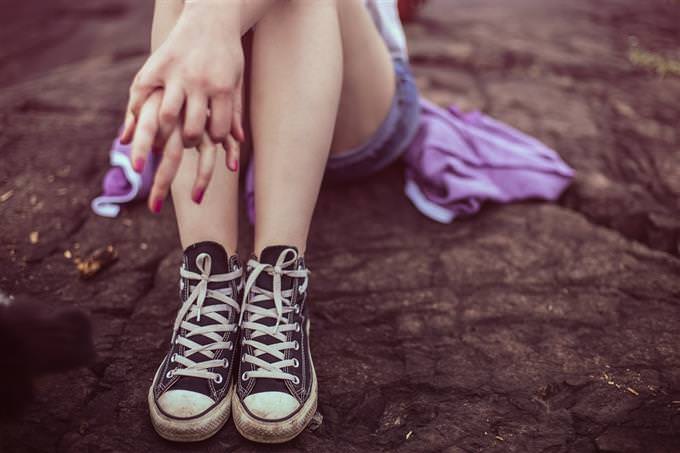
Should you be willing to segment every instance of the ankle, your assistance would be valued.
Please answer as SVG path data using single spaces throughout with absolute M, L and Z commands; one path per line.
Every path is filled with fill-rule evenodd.
M 218 237 L 211 235 L 201 235 L 200 239 L 196 237 L 187 238 L 181 237 L 181 245 L 184 251 L 189 248 L 198 244 L 213 243 L 217 244 L 225 250 L 228 256 L 233 256 L 238 254 L 237 247 L 237 241 L 231 238 L 227 239 L 223 237 Z
M 273 240 L 261 241 L 256 239 L 253 250 L 253 254 L 260 259 L 263 251 L 268 248 L 277 248 L 282 247 L 294 249 L 299 257 L 304 257 L 306 249 L 306 240 L 293 240 L 284 238 L 283 240 Z

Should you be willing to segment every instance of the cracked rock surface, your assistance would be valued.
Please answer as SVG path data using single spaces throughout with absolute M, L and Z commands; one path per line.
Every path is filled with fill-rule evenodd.
M 680 452 L 680 97 L 680 73 L 661 74 L 648 62 L 677 61 L 680 3 L 666 0 L 556 0 L 432 0 L 407 31 L 415 72 L 423 94 L 436 101 L 481 110 L 537 137 L 553 147 L 578 171 L 576 181 L 558 204 L 530 203 L 485 207 L 479 215 L 447 225 L 434 224 L 418 213 L 402 195 L 402 169 L 392 167 L 371 180 L 344 188 L 326 187 L 321 193 L 307 256 L 313 272 L 312 347 L 319 380 L 322 424 L 284 446 L 264 448 L 241 439 L 230 422 L 214 439 L 188 446 L 160 440 L 147 420 L 146 391 L 164 353 L 177 307 L 177 269 L 181 254 L 171 207 L 155 218 L 140 204 L 125 209 L 117 220 L 98 218 L 88 210 L 107 165 L 106 151 L 122 117 L 128 84 L 144 57 L 151 3 L 128 0 L 93 0 L 85 3 L 0 0 L 4 15 L 0 29 L 0 291 L 58 306 L 79 306 L 91 314 L 99 359 L 90 367 L 38 380 L 35 400 L 21 417 L 0 425 L 0 452 L 278 451 L 409 452 Z M 120 259 L 91 280 L 81 280 L 72 261 L 108 244 L 115 245 Z M 243 221 L 243 254 L 247 254 L 251 231 Z

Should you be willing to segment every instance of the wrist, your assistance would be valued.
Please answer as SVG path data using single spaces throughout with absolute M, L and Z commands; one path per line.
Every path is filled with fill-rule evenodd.
M 204 20 L 208 19 L 217 21 L 228 30 L 240 30 L 241 14 L 243 0 L 184 0 L 183 14 L 190 16 L 195 16 L 200 19 Z

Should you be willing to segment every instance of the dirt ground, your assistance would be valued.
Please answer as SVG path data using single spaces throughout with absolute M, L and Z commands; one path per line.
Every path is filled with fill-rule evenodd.
M 675 0 L 432 0 L 408 30 L 411 58 L 423 94 L 437 102 L 481 110 L 540 138 L 558 151 L 578 171 L 575 183 L 557 204 L 532 202 L 485 207 L 479 215 L 442 226 L 419 215 L 402 193 L 402 170 L 397 166 L 368 181 L 343 188 L 323 188 L 307 253 L 313 273 L 312 347 L 320 383 L 321 425 L 282 447 L 264 448 L 241 439 L 230 422 L 214 439 L 195 445 L 176 445 L 158 438 L 147 419 L 146 391 L 165 350 L 177 304 L 177 268 L 181 254 L 171 207 L 155 218 L 141 205 L 130 206 L 115 220 L 94 217 L 89 208 L 107 165 L 107 150 L 121 120 L 128 84 L 146 52 L 151 3 L 130 0 L 0 2 L 0 291 L 58 306 L 75 305 L 92 314 L 98 358 L 94 366 L 39 380 L 35 400 L 19 419 L 0 425 L 1 452 L 309 451 L 320 452 L 671 452 L 680 452 L 680 53 L 680 3 Z M 121 258 L 91 281 L 80 280 L 72 259 L 113 243 Z M 244 254 L 251 234 L 244 220 Z

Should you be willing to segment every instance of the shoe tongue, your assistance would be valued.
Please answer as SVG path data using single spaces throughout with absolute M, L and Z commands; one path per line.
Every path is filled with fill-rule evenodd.
M 198 266 L 197 260 L 199 256 L 204 253 L 210 255 L 211 259 L 211 274 L 220 274 L 229 272 L 229 258 L 227 253 L 221 245 L 215 242 L 210 241 L 206 241 L 193 244 L 186 248 L 184 252 L 184 259 L 185 265 L 189 271 L 201 274 L 201 271 Z
M 280 256 L 285 250 L 290 249 L 294 250 L 297 255 L 298 249 L 293 246 L 276 245 L 267 247 L 263 250 L 260 256 L 260 263 L 266 264 L 275 265 Z M 258 277 L 255 284 L 262 289 L 273 290 L 273 277 L 265 272 L 262 272 Z M 293 280 L 291 277 L 283 276 L 281 280 L 282 282 L 282 289 L 289 289 L 293 287 Z M 297 262 L 293 262 L 285 266 L 281 268 L 287 270 L 295 269 Z M 285 262 L 289 260 L 294 256 L 290 251 L 284 258 Z

